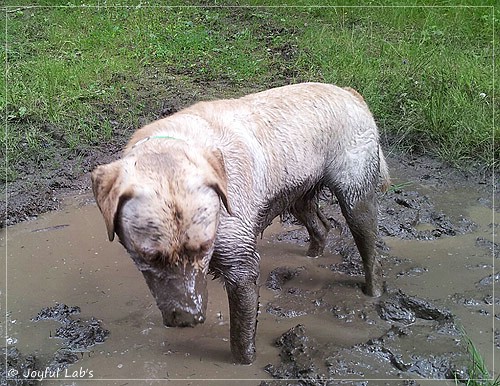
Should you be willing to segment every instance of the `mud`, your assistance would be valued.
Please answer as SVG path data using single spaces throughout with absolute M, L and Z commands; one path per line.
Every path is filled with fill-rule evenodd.
M 385 295 L 381 301 L 377 304 L 376 308 L 380 318 L 386 321 L 401 323 L 407 325 L 415 323 L 417 318 L 436 321 L 442 323 L 453 323 L 453 317 L 450 311 L 433 305 L 429 301 L 405 294 L 400 290 L 390 290 Z
M 265 367 L 265 370 L 275 378 L 282 379 L 296 379 L 298 385 L 316 385 L 326 378 L 326 377 L 317 366 L 317 362 L 316 358 L 318 350 L 318 343 L 307 335 L 304 325 L 299 324 L 286 332 L 275 342 L 280 349 L 281 364 L 277 366 L 270 364 Z M 261 382 L 260 386 L 279 384 L 276 382 Z
M 273 290 L 281 290 L 283 285 L 288 281 L 297 276 L 300 272 L 300 268 L 282 267 L 277 267 L 271 271 L 266 281 L 266 287 Z
M 333 197 L 325 191 L 321 197 L 321 208 L 334 227 L 328 238 L 324 256 L 315 259 L 305 257 L 308 235 L 289 215 L 276 220 L 257 243 L 262 258 L 261 269 L 260 309 L 257 340 L 257 361 L 251 366 L 233 366 L 229 348 L 228 306 L 224 288 L 216 281 L 209 282 L 209 301 L 206 323 L 191 329 L 167 329 L 162 326 L 161 316 L 140 274 L 119 244 L 107 242 L 104 225 L 87 186 L 79 195 L 63 198 L 59 210 L 7 228 L 0 236 L 8 258 L 0 273 L 8 279 L 6 296 L 7 314 L 6 324 L 0 327 L 7 338 L 7 368 L 2 367 L 2 380 L 8 370 L 24 374 L 28 368 L 41 370 L 63 368 L 75 375 L 67 384 L 85 384 L 91 379 L 119 385 L 130 382 L 151 383 L 162 378 L 175 385 L 203 384 L 218 385 L 230 379 L 246 385 L 417 384 L 425 379 L 467 379 L 469 359 L 461 332 L 462 327 L 481 353 L 490 369 L 494 367 L 493 359 L 500 349 L 500 332 L 493 322 L 500 319 L 498 293 L 493 293 L 493 283 L 498 289 L 498 247 L 493 237 L 498 228 L 492 215 L 499 211 L 493 204 L 491 189 L 480 174 L 472 177 L 435 163 L 389 158 L 390 165 L 396 189 L 380 197 L 380 238 L 378 245 L 387 285 L 386 293 L 378 300 L 364 296 L 361 290 L 363 275 L 360 258 Z M 30 378 L 11 378 L 10 384 L 36 384 Z M 47 377 L 42 384 L 58 384 L 59 379 Z
M 454 222 L 444 213 L 435 209 L 431 200 L 427 195 L 423 195 L 415 191 L 407 191 L 399 189 L 388 192 L 382 203 L 380 210 L 383 217 L 379 228 L 382 236 L 398 237 L 404 239 L 432 240 L 443 236 L 444 235 L 452 236 L 469 232 L 473 230 L 476 225 L 464 217 L 458 221 Z
M 63 324 L 68 324 L 72 321 L 71 316 L 79 314 L 82 310 L 77 306 L 72 306 L 72 307 L 62 304 L 56 303 L 56 306 L 42 308 L 34 318 L 32 318 L 33 321 L 46 320 L 54 320 L 59 322 Z M 55 226 L 53 229 L 57 229 Z
M 103 328 L 100 321 L 92 317 L 88 320 L 82 320 L 73 316 L 81 313 L 80 307 L 56 303 L 55 307 L 43 307 L 31 321 L 37 322 L 47 320 L 57 321 L 60 325 L 53 334 L 50 330 L 49 338 L 59 338 L 62 342 L 58 348 L 48 360 L 43 363 L 38 359 L 35 353 L 25 356 L 15 347 L 7 348 L 2 348 L 3 354 L 7 359 L 0 370 L 0 379 L 9 381 L 0 384 L 31 385 L 50 374 L 58 374 L 83 358 L 83 353 L 88 352 L 97 344 L 104 343 L 109 335 L 109 331 Z
M 363 378 L 367 371 L 379 371 L 391 374 L 396 378 L 416 376 L 428 379 L 445 379 L 466 381 L 468 377 L 466 363 L 463 358 L 463 352 L 453 351 L 440 355 L 431 354 L 427 355 L 412 354 L 408 355 L 401 350 L 401 342 L 411 336 L 412 331 L 406 327 L 392 326 L 381 336 L 347 348 L 340 349 L 331 345 L 320 344 L 313 338 L 308 335 L 304 326 L 299 324 L 286 332 L 275 342 L 280 349 L 280 361 L 278 365 L 269 364 L 265 368 L 274 378 L 294 380 L 290 385 L 298 385 L 305 386 L 323 384 L 338 384 L 333 380 L 353 378 L 352 384 L 367 384 L 367 381 L 356 381 L 354 377 Z M 264 386 L 280 385 L 280 382 L 264 381 L 259 385 Z
M 308 335 L 304 326 L 299 324 L 282 335 L 276 342 L 277 346 L 281 348 L 280 355 L 281 362 L 277 366 L 270 364 L 264 369 L 275 378 L 293 380 L 289 385 L 311 386 L 322 384 L 329 385 L 338 384 L 335 379 L 347 379 L 351 377 L 363 377 L 366 371 L 384 371 L 388 373 L 394 373 L 395 378 L 402 378 L 401 374 L 415 375 L 427 379 L 434 379 L 467 380 L 467 368 L 463 366 L 459 367 L 454 363 L 461 354 L 457 353 L 449 353 L 445 355 L 431 355 L 427 356 L 412 355 L 406 358 L 398 347 L 398 341 L 405 339 L 411 332 L 407 329 L 394 326 L 381 336 L 351 347 L 343 349 L 322 345 Z M 259 385 L 264 386 L 280 385 L 280 382 L 270 381 L 264 381 Z M 354 380 L 348 384 L 367 384 L 367 381 L 358 381 Z
M 34 379 L 13 379 L 18 374 L 24 374 L 30 370 L 37 368 L 36 358 L 33 355 L 25 356 L 19 352 L 19 350 L 15 347 L 6 348 L 6 347 L 0 348 L 0 355 L 5 359 L 0 362 L 0 385 L 10 385 L 23 386 L 34 385 L 38 382 Z
M 69 352 L 86 352 L 91 347 L 97 344 L 102 343 L 106 340 L 110 332 L 102 327 L 100 321 L 93 317 L 88 320 L 74 319 L 72 315 L 80 314 L 80 308 L 76 306 L 70 307 L 64 304 L 57 303 L 55 306 L 43 308 L 31 321 L 50 320 L 54 320 L 62 324 L 55 331 L 54 337 L 59 338 L 63 340 L 63 347 L 59 350 L 63 354 Z M 55 363 L 53 359 L 51 363 Z
M 265 370 L 275 378 L 297 380 L 295 385 L 307 385 L 328 384 L 334 379 L 342 379 L 354 377 L 364 378 L 367 372 L 379 372 L 392 375 L 396 378 L 408 378 L 416 375 L 428 379 L 467 379 L 467 359 L 464 348 L 459 345 L 461 337 L 459 330 L 450 311 L 435 305 L 427 300 L 405 294 L 400 290 L 389 290 L 382 298 L 375 302 L 375 307 L 367 308 L 361 311 L 343 310 L 335 306 L 332 310 L 333 314 L 347 323 L 352 323 L 356 320 L 372 324 L 380 324 L 374 310 L 382 320 L 388 322 L 386 331 L 380 336 L 346 348 L 340 348 L 334 344 L 322 344 L 307 334 L 305 326 L 299 324 L 286 332 L 275 342 L 280 349 L 280 363 L 266 365 Z M 425 334 L 429 352 L 420 353 L 405 351 L 406 342 L 417 335 L 421 336 Z M 446 343 L 450 350 L 436 355 L 436 348 L 430 348 L 439 342 L 441 346 Z M 280 384 L 266 381 L 260 385 L 276 385 Z

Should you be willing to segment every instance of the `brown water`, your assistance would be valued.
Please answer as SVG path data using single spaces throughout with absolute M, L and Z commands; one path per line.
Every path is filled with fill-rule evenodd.
M 263 284 L 272 269 L 279 266 L 304 267 L 299 275 L 286 284 L 286 288 L 299 288 L 307 295 L 299 305 L 262 285 L 260 293 L 260 311 L 257 338 L 257 361 L 251 366 L 233 365 L 230 354 L 227 298 L 219 281 L 209 281 L 209 300 L 206 323 L 192 328 L 164 328 L 160 314 L 141 275 L 118 242 L 108 243 L 103 220 L 89 193 L 66 199 L 65 209 L 40 216 L 37 220 L 12 226 L 0 234 L 2 246 L 8 259 L 0 274 L 7 282 L 3 306 L 7 305 L 7 318 L 0 329 L 23 354 L 34 353 L 44 364 L 60 346 L 61 341 L 50 337 L 59 324 L 52 321 L 30 321 L 41 309 L 57 302 L 81 307 L 81 319 L 97 317 L 111 333 L 105 343 L 95 346 L 56 380 L 46 380 L 45 384 L 63 384 L 87 385 L 89 380 L 111 385 L 153 384 L 156 380 L 169 379 L 176 385 L 214 385 L 227 384 L 256 385 L 271 376 L 262 369 L 268 364 L 279 363 L 279 350 L 274 343 L 281 334 L 299 323 L 305 325 L 309 335 L 323 344 L 348 347 L 382 335 L 387 329 L 387 323 L 368 323 L 357 318 L 346 320 L 334 316 L 327 307 L 293 318 L 278 317 L 265 311 L 268 303 L 277 304 L 284 308 L 309 310 L 314 300 L 320 298 L 326 304 L 339 306 L 348 313 L 373 308 L 375 300 L 365 297 L 355 283 L 362 282 L 360 277 L 347 277 L 322 267 L 342 260 L 339 256 L 328 254 L 315 260 L 305 257 L 305 247 L 297 244 L 273 241 L 272 235 L 283 230 L 276 221 L 259 241 L 259 250 L 262 257 L 261 280 Z M 492 294 L 492 287 L 480 288 L 475 283 L 495 271 L 492 253 L 475 245 L 478 236 L 492 241 L 492 211 L 462 191 L 459 202 L 439 203 L 475 222 L 479 227 L 472 233 L 430 241 L 405 241 L 395 238 L 385 238 L 390 255 L 400 257 L 402 261 L 399 265 L 385 264 L 388 285 L 410 294 L 429 299 L 449 308 L 456 315 L 483 356 L 488 367 L 500 367 L 493 337 L 495 311 L 492 305 L 466 307 L 453 299 L 456 292 L 467 298 L 481 299 Z M 388 383 L 380 379 L 399 379 L 393 375 L 367 370 L 362 379 L 378 379 L 374 384 Z M 414 267 L 426 268 L 423 273 L 415 276 L 397 274 Z M 406 343 L 418 351 L 420 338 L 416 335 Z M 431 346 L 437 354 L 448 348 L 437 345 Z

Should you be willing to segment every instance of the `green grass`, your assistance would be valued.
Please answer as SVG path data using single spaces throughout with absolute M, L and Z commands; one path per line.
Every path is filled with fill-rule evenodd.
M 493 127 L 494 97 L 493 78 L 493 33 L 498 37 L 500 8 L 484 7 L 440 7 L 243 7 L 188 7 L 182 6 L 156 7 L 152 1 L 146 6 L 120 0 L 121 7 L 69 6 L 67 1 L 39 0 L 26 2 L 37 7 L 23 7 L 23 1 L 12 1 L 0 25 L 7 33 L 1 40 L 0 60 L 7 65 L 7 71 L 0 79 L 0 109 L 7 122 L 0 146 L 8 158 L 7 179 L 17 178 L 19 160 L 49 160 L 53 151 L 71 156 L 110 140 L 114 136 L 128 134 L 145 119 L 153 119 L 163 100 L 177 97 L 182 105 L 203 98 L 231 96 L 293 82 L 320 81 L 355 87 L 362 93 L 372 109 L 384 136 L 389 136 L 392 145 L 410 152 L 422 152 L 435 155 L 463 167 L 477 163 L 492 166 L 499 155 L 499 144 L 492 141 L 494 134 L 498 139 L 499 129 Z M 493 5 L 492 1 L 481 4 Z
M 497 376 L 494 380 L 488 369 L 484 361 L 484 360 L 472 341 L 463 330 L 462 335 L 465 342 L 467 346 L 467 350 L 469 354 L 470 360 L 470 364 L 468 370 L 468 378 L 470 378 L 463 382 L 468 386 L 500 386 L 500 376 Z M 460 380 L 456 379 L 457 385 Z

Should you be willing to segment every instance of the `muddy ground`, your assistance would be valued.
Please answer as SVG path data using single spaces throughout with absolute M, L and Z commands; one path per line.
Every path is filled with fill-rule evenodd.
M 379 247 L 386 279 L 386 293 L 379 299 L 366 298 L 361 292 L 362 272 L 359 257 L 335 201 L 327 191 L 322 195 L 321 207 L 334 227 L 329 237 L 325 256 L 315 259 L 304 258 L 308 234 L 287 214 L 265 233 L 259 243 L 262 258 L 261 299 L 258 333 L 258 360 L 253 366 L 233 366 L 229 355 L 226 301 L 224 293 L 217 282 L 211 284 L 209 316 L 203 327 L 175 332 L 162 329 L 160 318 L 139 274 L 130 266 L 119 268 L 128 257 L 114 243 L 112 253 L 121 255 L 123 263 L 93 261 L 91 275 L 100 276 L 109 288 L 96 290 L 84 279 L 90 254 L 108 254 L 100 217 L 90 194 L 88 173 L 95 165 L 115 159 L 128 134 L 128 129 L 105 146 L 98 146 L 77 159 L 67 161 L 61 169 L 37 174 L 34 164 L 27 165 L 21 179 L 8 185 L 8 198 L 2 240 L 9 252 L 8 324 L 5 330 L 8 347 L 2 350 L 7 356 L 8 369 L 2 364 L 2 380 L 8 374 L 25 374 L 29 370 L 93 371 L 79 378 L 122 379 L 108 384 L 123 384 L 128 379 L 150 380 L 173 379 L 175 384 L 220 384 L 219 379 L 241 379 L 241 383 L 252 385 L 418 384 L 425 379 L 468 379 L 470 362 L 462 329 L 474 340 L 491 369 L 495 353 L 500 355 L 498 295 L 493 293 L 493 284 L 499 285 L 498 250 L 493 237 L 499 229 L 492 216 L 499 211 L 493 175 L 479 169 L 463 172 L 430 158 L 389 154 L 388 159 L 394 187 L 380 198 L 380 234 Z M 151 118 L 175 111 L 186 101 L 152 108 Z M 37 384 L 36 380 L 19 377 L 8 384 Z M 42 330 L 52 338 L 50 344 L 40 338 Z M 76 295 L 67 294 L 74 282 Z M 117 341 L 121 330 L 130 334 Z M 115 267 L 116 272 L 103 269 L 102 265 Z M 207 347 L 192 351 L 202 341 Z M 72 260 L 75 249 L 84 251 Z M 89 245 L 79 246 L 86 239 L 92 239 Z M 40 215 L 57 209 L 56 214 Z M 31 292 L 26 290 L 26 282 L 30 283 Z M 65 243 L 64 252 L 56 252 Z M 46 244 L 49 252 L 40 247 Z
M 158 75 L 159 69 L 147 69 L 136 82 L 133 99 L 129 94 L 121 96 L 128 101 L 123 105 L 110 103 L 98 107 L 98 115 L 103 117 L 113 129 L 110 139 L 89 144 L 80 144 L 69 150 L 67 141 L 58 133 L 61 129 L 49 123 L 28 122 L 24 124 L 35 126 L 42 132 L 46 132 L 51 142 L 45 146 L 59 148 L 59 151 L 42 152 L 38 154 L 26 153 L 13 168 L 18 178 L 5 184 L 4 179 L 0 184 L 0 193 L 8 199 L 0 201 L 0 211 L 5 214 L 0 220 L 0 228 L 35 218 L 38 214 L 59 209 L 62 196 L 73 192 L 87 189 L 89 185 L 89 173 L 95 166 L 115 160 L 130 137 L 136 129 L 149 122 L 169 115 L 200 100 L 206 100 L 236 97 L 253 91 L 242 87 L 236 89 L 220 81 L 215 82 L 201 81 L 193 84 L 175 76 L 165 78 L 164 74 Z M 133 114 L 137 108 L 134 104 L 142 103 L 141 113 Z M 27 141 L 20 146 L 29 147 Z M 134 118 L 129 117 L 134 114 Z

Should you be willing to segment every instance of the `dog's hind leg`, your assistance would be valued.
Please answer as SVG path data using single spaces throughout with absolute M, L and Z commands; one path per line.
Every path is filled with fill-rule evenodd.
M 309 234 L 310 242 L 307 254 L 307 256 L 316 257 L 322 254 L 325 246 L 327 235 L 332 226 L 320 210 L 318 204 L 318 199 L 316 193 L 310 197 L 307 196 L 302 199 L 295 202 L 290 211 L 297 219 L 301 223 L 305 226 Z
M 383 291 L 382 270 L 377 256 L 376 245 L 378 225 L 377 218 L 377 200 L 375 190 L 373 187 L 361 197 L 349 193 L 341 190 L 337 187 L 334 191 L 336 195 L 347 223 L 355 241 L 357 247 L 362 259 L 365 275 L 365 284 L 364 291 L 367 295 L 377 297 L 381 295 Z

